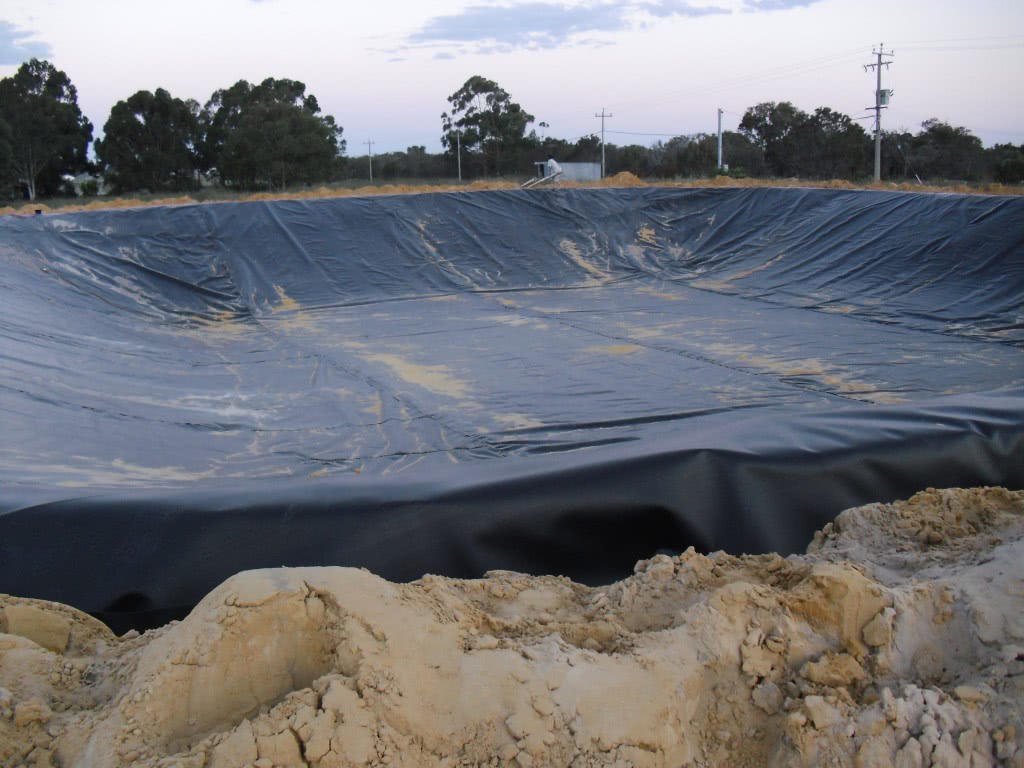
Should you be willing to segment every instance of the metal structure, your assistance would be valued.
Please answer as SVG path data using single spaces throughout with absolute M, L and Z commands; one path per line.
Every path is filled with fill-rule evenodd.
M 373 180 L 372 165 L 372 146 L 375 142 L 372 140 L 368 140 L 364 142 L 368 147 L 369 174 L 369 180 L 372 185 Z
M 535 170 L 535 176 L 520 186 L 524 188 L 529 188 L 544 183 L 554 182 L 556 179 L 561 180 L 580 182 L 598 181 L 602 178 L 601 171 L 601 165 L 597 163 L 569 162 L 560 164 L 561 171 L 551 175 L 546 175 L 545 169 L 546 161 L 534 161 Z
M 554 181 L 558 177 L 562 176 L 564 172 L 560 166 L 557 172 L 547 175 L 546 170 L 546 161 L 535 161 L 534 164 L 536 168 L 536 175 L 521 185 L 522 189 L 530 188 L 545 183 Z
M 572 162 L 560 163 L 563 173 L 560 179 L 568 181 L 576 181 L 580 182 L 597 181 L 602 178 L 602 169 L 600 163 Z
M 883 57 L 893 57 L 893 52 L 884 52 L 884 44 L 880 43 L 878 49 L 872 51 L 876 58 L 876 63 L 864 65 L 864 70 L 875 69 L 876 75 L 875 106 L 865 108 L 875 111 L 875 142 L 874 165 L 874 181 L 880 181 L 881 156 L 881 111 L 888 107 L 889 98 L 893 92 L 889 90 L 884 91 L 881 87 L 881 71 L 883 66 L 888 68 L 892 62 L 883 60 Z
M 614 115 L 610 113 L 606 113 L 603 106 L 600 113 L 595 113 L 595 117 L 599 117 L 601 120 L 601 178 L 605 177 L 605 119 L 613 117 Z
M 720 171 L 723 167 L 722 129 L 722 120 L 723 110 L 719 108 L 717 109 L 718 123 L 717 146 L 717 166 Z

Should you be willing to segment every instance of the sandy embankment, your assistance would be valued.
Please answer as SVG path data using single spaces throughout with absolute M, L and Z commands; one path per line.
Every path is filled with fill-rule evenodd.
M 211 592 L 186 620 L 140 636 L 113 637 L 101 624 L 67 607 L 11 597 L 0 602 L 0 766 L 259 766 L 441 765 L 598 766 L 762 765 L 951 766 L 1024 765 L 1024 492 L 985 490 L 927 491 L 906 502 L 848 510 L 814 539 L 805 556 L 660 555 L 637 564 L 635 575 L 605 588 L 588 588 L 560 578 L 499 573 L 471 582 L 429 576 L 409 585 L 391 584 L 365 571 L 337 568 L 264 570 L 239 574 Z

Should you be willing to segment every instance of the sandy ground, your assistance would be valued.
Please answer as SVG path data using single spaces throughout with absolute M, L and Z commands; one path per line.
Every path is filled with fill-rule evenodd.
M 997 183 L 970 186 L 966 184 L 928 185 L 887 182 L 856 183 L 844 180 L 778 179 L 736 179 L 725 176 L 679 181 L 643 181 L 630 172 L 624 171 L 596 182 L 562 182 L 554 186 L 543 185 L 534 189 L 597 187 L 664 187 L 687 188 L 722 187 L 799 187 L 841 189 L 871 189 L 885 191 L 1011 195 L 1024 195 L 1024 185 L 1005 185 Z M 478 180 L 463 184 L 423 184 L 385 183 L 355 188 L 320 187 L 288 192 L 239 193 L 230 198 L 235 201 L 352 197 L 439 192 L 466 192 L 521 188 L 519 183 L 501 180 Z M 62 199 L 49 206 L 46 201 L 26 202 L 0 207 L 0 215 L 33 215 L 37 209 L 44 213 L 63 213 L 103 209 L 140 207 L 158 205 L 194 204 L 198 201 L 189 195 L 144 198 L 116 196 L 83 199 L 82 203 L 72 203 Z
M 0 596 L 0 765 L 109 767 L 362 766 L 754 766 L 1024 766 L 1024 491 L 929 489 L 906 502 L 849 509 L 816 536 L 804 556 L 659 555 L 637 564 L 634 575 L 604 588 L 590 588 L 559 578 L 496 572 L 473 582 L 427 576 L 412 584 L 391 584 L 366 571 L 341 568 L 276 569 L 240 573 L 210 593 L 185 620 L 148 633 L 115 637 L 100 623 L 66 606 Z

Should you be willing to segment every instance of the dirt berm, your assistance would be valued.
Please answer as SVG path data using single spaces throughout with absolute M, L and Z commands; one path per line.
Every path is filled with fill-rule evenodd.
M 907 501 L 849 509 L 816 535 L 803 556 L 660 555 L 638 563 L 633 577 L 595 589 L 557 577 L 494 572 L 477 581 L 426 576 L 412 584 L 392 584 L 364 570 L 325 567 L 244 571 L 212 591 L 185 620 L 141 635 L 115 636 L 92 618 L 65 606 L 14 597 L 0 599 L 0 765 L 9 766 L 233 768 L 243 766 L 616 766 L 979 766 L 1024 764 L 1024 492 L 989 489 L 925 491 Z

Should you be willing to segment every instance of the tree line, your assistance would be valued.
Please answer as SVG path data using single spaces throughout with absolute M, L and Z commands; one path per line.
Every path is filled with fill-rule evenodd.
M 48 62 L 31 59 L 11 77 L 0 80 L 0 188 L 11 194 L 21 193 L 29 199 L 69 193 L 68 177 L 85 172 L 98 173 L 113 192 L 179 192 L 197 189 L 204 178 L 238 189 L 283 189 L 291 185 L 321 182 L 338 177 L 345 148 L 342 130 L 331 115 L 323 114 L 315 97 L 297 80 L 269 78 L 255 85 L 241 79 L 229 88 L 216 90 L 205 104 L 173 97 L 166 89 L 142 90 L 115 104 L 103 129 L 104 137 L 93 142 L 93 126 L 79 111 L 76 90 L 67 75 Z M 95 161 L 88 159 L 88 144 L 94 145 Z
M 112 192 L 186 192 L 211 183 L 242 190 L 280 190 L 301 185 L 368 178 L 370 157 L 346 158 L 343 130 L 298 80 L 269 78 L 255 85 L 244 80 L 214 92 L 204 105 L 174 97 L 166 89 L 142 90 L 115 104 L 103 128 L 103 138 L 93 141 L 93 126 L 79 111 L 76 89 L 66 74 L 48 62 L 32 59 L 0 83 L 0 197 L 72 194 L 69 178 L 84 173 L 99 175 Z M 449 108 L 441 114 L 441 153 L 429 153 L 423 145 L 373 156 L 373 177 L 380 180 L 453 178 L 460 169 L 463 179 L 533 175 L 534 163 L 552 156 L 563 162 L 597 162 L 601 155 L 600 139 L 594 134 L 570 140 L 543 135 L 550 126 L 534 117 L 494 81 L 474 75 L 447 99 Z M 731 176 L 866 180 L 872 173 L 873 138 L 851 117 L 822 106 L 807 114 L 789 102 L 763 102 L 746 110 L 736 130 L 723 132 L 723 155 Z M 916 132 L 883 132 L 882 176 L 890 180 L 1024 181 L 1024 145 L 1003 144 L 988 149 L 968 129 L 931 118 Z M 607 174 L 627 171 L 644 178 L 669 179 L 705 177 L 722 172 L 717 165 L 717 135 L 680 135 L 648 146 L 605 144 Z M 94 159 L 87 152 L 92 142 Z

